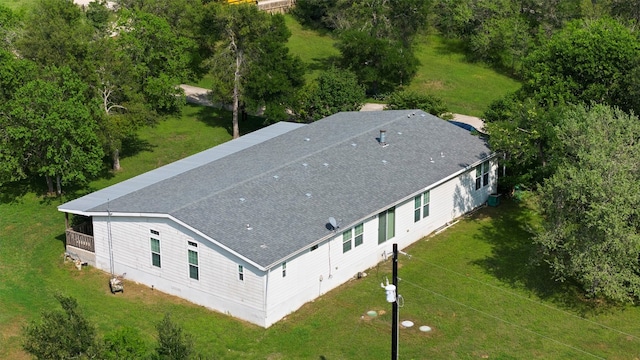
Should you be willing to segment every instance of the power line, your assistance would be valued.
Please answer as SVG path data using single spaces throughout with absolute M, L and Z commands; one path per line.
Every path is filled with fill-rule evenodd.
M 543 306 L 549 309 L 557 311 L 569 316 L 580 320 L 603 328 L 635 339 L 640 341 L 640 337 L 617 329 L 600 323 L 595 321 L 584 318 L 572 313 L 535 300 L 510 291 L 501 287 L 490 284 L 461 273 L 433 263 L 417 258 L 414 255 L 411 259 L 417 260 L 423 263 L 437 268 L 457 275 L 464 278 L 475 282 L 501 291 L 518 298 L 526 300 L 535 304 Z
M 405 279 L 401 279 L 401 281 L 408 284 L 423 290 L 452 302 L 458 305 L 474 311 L 479 313 L 485 316 L 515 327 L 520 329 L 524 331 L 535 335 L 563 346 L 590 356 L 594 358 L 601 359 L 606 359 L 602 357 L 589 352 L 571 345 L 562 342 L 553 338 L 534 331 L 527 328 L 523 326 L 501 318 L 453 299 L 446 296 L 435 291 L 425 288 L 417 284 L 411 282 Z

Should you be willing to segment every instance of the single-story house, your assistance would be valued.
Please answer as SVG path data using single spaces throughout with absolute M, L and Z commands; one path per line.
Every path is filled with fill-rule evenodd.
M 386 259 L 395 243 L 402 249 L 483 204 L 496 189 L 497 163 L 484 139 L 448 122 L 418 110 L 384 111 L 339 113 L 307 125 L 281 122 L 61 205 L 58 210 L 67 214 L 67 248 L 98 268 L 116 274 L 126 273 L 126 278 L 267 328 L 305 304 Z M 69 227 L 69 213 L 89 220 L 85 226 Z

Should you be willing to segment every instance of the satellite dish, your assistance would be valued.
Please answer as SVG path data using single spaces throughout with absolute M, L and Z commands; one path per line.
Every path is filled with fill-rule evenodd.
M 332 227 L 334 230 L 338 228 L 338 225 L 336 219 L 333 217 L 329 217 L 329 223 Z

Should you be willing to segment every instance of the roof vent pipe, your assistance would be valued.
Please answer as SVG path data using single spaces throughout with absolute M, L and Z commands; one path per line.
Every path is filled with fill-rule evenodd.
M 380 130 L 379 141 L 380 144 L 384 146 L 385 144 L 386 146 L 386 130 Z

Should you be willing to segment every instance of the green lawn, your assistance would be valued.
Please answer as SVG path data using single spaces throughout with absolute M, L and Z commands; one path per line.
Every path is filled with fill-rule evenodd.
M 519 88 L 520 84 L 515 80 L 496 71 L 480 63 L 474 63 L 467 61 L 460 42 L 453 40 L 447 40 L 437 35 L 431 35 L 422 37 L 417 47 L 416 54 L 421 63 L 416 76 L 408 87 L 412 90 L 434 94 L 442 98 L 449 107 L 452 112 L 476 116 L 481 116 L 491 102 Z M 286 15 L 286 23 L 292 34 L 287 45 L 291 53 L 300 57 L 307 66 L 306 80 L 311 81 L 316 78 L 319 72 L 332 66 L 339 54 L 338 50 L 334 46 L 334 40 L 328 35 L 303 28 L 292 16 Z M 210 78 L 206 77 L 194 85 L 208 88 L 212 85 Z
M 547 280 L 544 270 L 529 264 L 530 240 L 525 228 L 538 220 L 526 204 L 504 201 L 498 208 L 487 208 L 434 237 L 422 240 L 406 250 L 412 257 L 401 257 L 399 293 L 405 298 L 400 320 L 412 320 L 417 326 L 400 332 L 400 354 L 403 359 L 497 358 L 502 359 L 596 358 L 627 359 L 640 356 L 640 308 L 595 306 L 578 300 L 572 291 Z M 44 183 L 4 186 L 0 199 L 0 358 L 14 359 L 27 358 L 20 348 L 22 327 L 29 321 L 38 318 L 41 311 L 57 306 L 52 294 L 59 292 L 76 297 L 83 309 L 102 334 L 124 326 L 136 328 L 152 347 L 154 340 L 154 326 L 167 311 L 194 336 L 197 352 L 223 359 L 387 359 L 390 349 L 390 307 L 385 301 L 380 282 L 391 274 L 389 261 L 369 270 L 367 278 L 352 281 L 312 302 L 267 330 L 239 321 L 136 284 L 126 283 L 125 294 L 111 295 L 107 283 L 108 275 L 89 267 L 80 271 L 62 261 L 64 234 L 64 217 L 55 207 L 68 199 L 46 198 L 34 194 L 33 189 L 45 189 Z M 128 145 L 122 160 L 123 171 L 90 184 L 90 189 L 98 189 L 230 139 L 227 113 L 187 105 L 183 118 L 167 120 L 154 128 L 141 131 L 138 139 Z M 366 315 L 368 310 L 387 311 L 374 319 Z M 416 328 L 427 324 L 435 330 L 425 334 Z M 254 119 L 244 131 L 249 131 L 259 125 Z
M 421 92 L 431 93 L 441 97 L 449 107 L 452 112 L 468 115 L 481 116 L 491 102 L 519 88 L 520 84 L 512 78 L 499 73 L 485 65 L 480 63 L 472 63 L 466 60 L 461 43 L 456 40 L 448 40 L 436 35 L 432 35 L 422 39 L 416 50 L 416 54 L 421 64 L 416 76 L 410 84 L 409 89 Z

